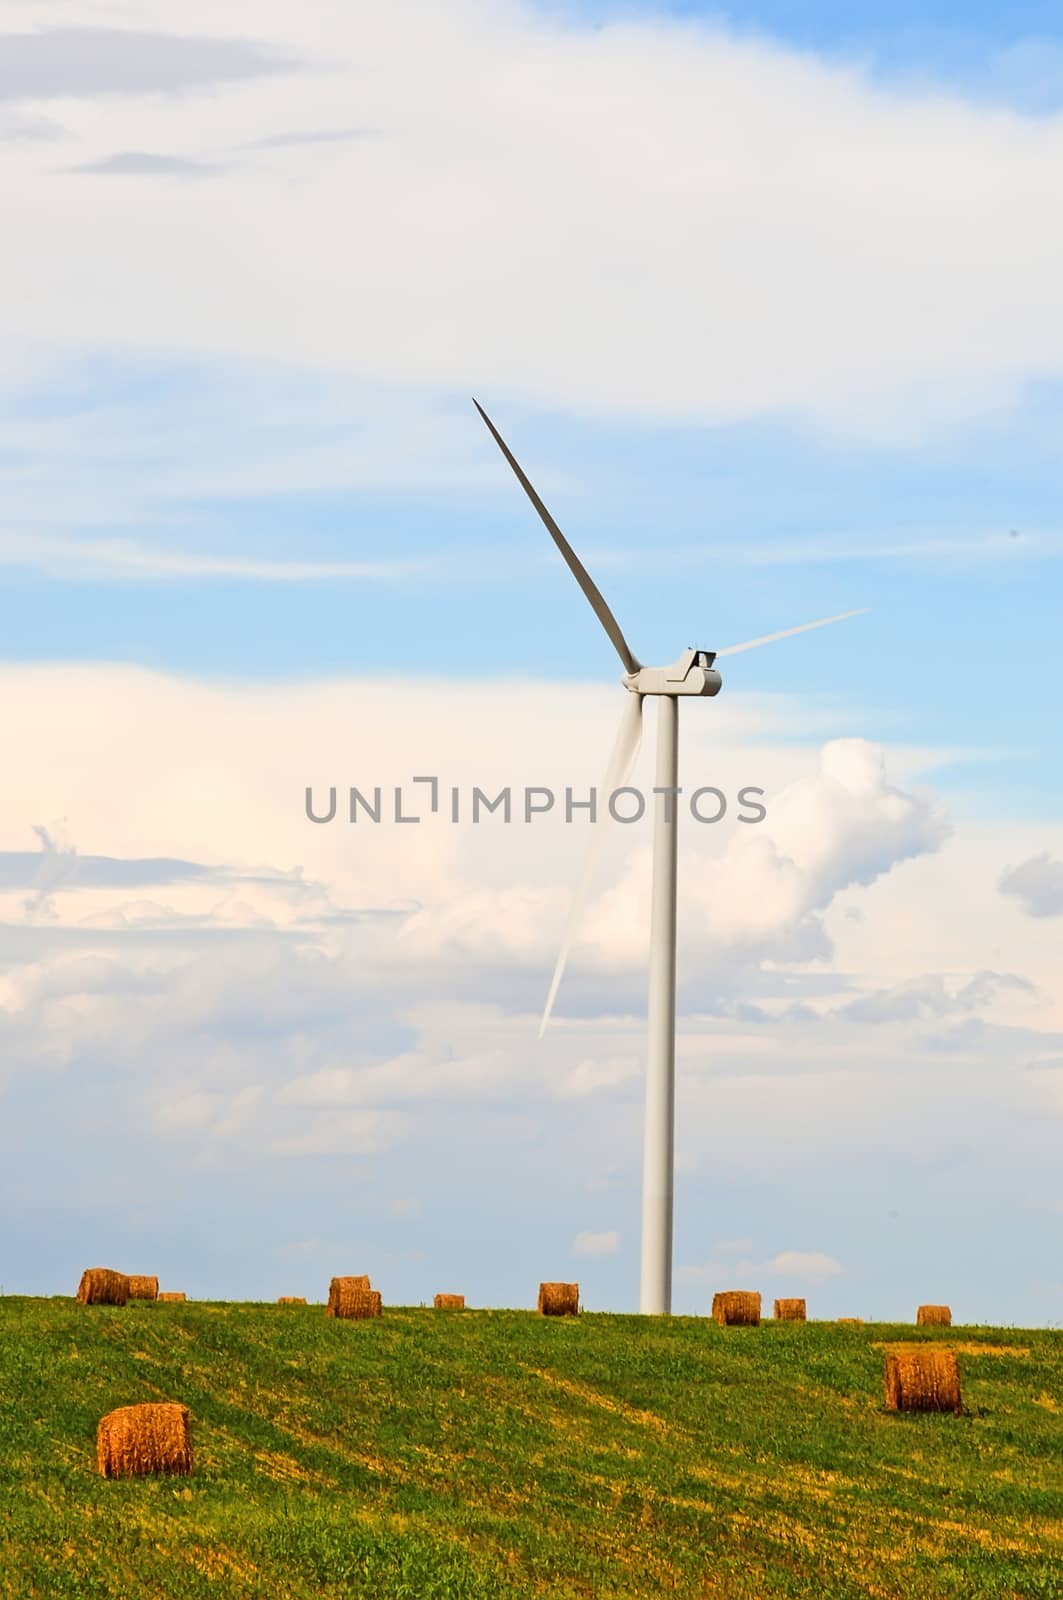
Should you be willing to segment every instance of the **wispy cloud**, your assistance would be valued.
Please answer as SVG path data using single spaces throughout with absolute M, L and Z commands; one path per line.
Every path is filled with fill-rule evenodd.
M 91 161 L 62 169 L 65 173 L 77 173 L 89 175 L 107 175 L 152 178 L 161 177 L 206 178 L 220 175 L 224 169 L 215 164 L 185 157 L 138 151 L 123 151 Z
M 376 130 L 362 127 L 300 130 L 279 133 L 240 143 L 233 149 L 251 151 L 354 142 L 375 136 Z
M 617 1231 L 594 1232 L 584 1231 L 577 1234 L 572 1244 L 571 1255 L 581 1258 L 599 1258 L 618 1254 L 620 1247 L 620 1235 Z
M 154 547 L 128 539 L 77 539 L 46 535 L 0 535 L 0 564 L 27 568 L 56 576 L 102 580 L 243 579 L 261 582 L 299 583 L 332 580 L 355 580 L 390 582 L 441 576 L 446 564 L 433 558 L 366 561 L 284 561 L 262 560 L 235 555 L 208 556 L 193 552 Z
M 845 1270 L 839 1261 L 825 1252 L 786 1250 L 763 1262 L 756 1262 L 746 1259 L 709 1262 L 680 1266 L 676 1275 L 680 1282 L 690 1284 L 713 1284 L 721 1288 L 724 1279 L 743 1284 L 755 1279 L 789 1279 L 821 1285 Z
M 300 63 L 291 52 L 251 40 L 98 27 L 43 27 L 30 32 L 0 34 L 0 101 L 34 101 L 120 95 L 170 94 L 298 70 Z
M 91 580 L 242 579 L 267 583 L 311 583 L 332 580 L 391 582 L 483 578 L 486 572 L 480 551 L 450 552 L 445 558 L 425 555 L 374 560 L 265 560 L 233 553 L 216 555 L 174 548 L 125 537 L 93 538 L 45 534 L 0 533 L 0 566 L 20 567 L 56 577 Z M 633 573 L 689 568 L 693 566 L 800 565 L 836 562 L 958 560 L 967 564 L 1037 556 L 1056 559 L 1063 555 L 1063 538 L 1043 537 L 1036 542 L 937 541 L 935 545 L 885 544 L 834 546 L 804 544 L 745 544 L 659 553 L 590 549 L 584 553 L 592 568 Z M 534 547 L 515 550 L 503 558 L 493 551 L 489 572 L 493 581 L 539 571 L 550 556 Z
M 1011 529 L 997 533 L 978 532 L 899 537 L 871 536 L 851 539 L 798 537 L 778 540 L 730 540 L 726 544 L 702 543 L 677 547 L 653 553 L 653 570 L 682 570 L 694 566 L 784 566 L 887 562 L 903 564 L 945 563 L 966 566 L 1024 559 L 1054 559 L 1063 555 L 1063 534 L 1053 531 L 1023 531 Z M 590 548 L 584 554 L 596 567 L 639 571 L 646 557 L 637 550 Z

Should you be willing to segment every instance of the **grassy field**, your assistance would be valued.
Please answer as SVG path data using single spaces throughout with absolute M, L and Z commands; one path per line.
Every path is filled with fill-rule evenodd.
M 427 1600 L 673 1595 L 761 1600 L 774 1596 L 1063 1597 L 1063 1333 L 782 1323 L 727 1331 L 704 1319 L 652 1321 L 608 1314 L 546 1320 L 529 1313 L 389 1309 L 379 1322 L 335 1323 L 320 1308 L 214 1303 L 81 1308 L 71 1300 L 1 1299 L 0 1312 L 0 1595 L 21 1597 L 238 1597 L 293 1600 L 352 1595 Z M 197 1470 L 190 1480 L 103 1481 L 95 1472 L 95 1423 L 110 1408 L 150 1399 L 180 1399 L 192 1409 Z M 883 1343 L 944 1342 L 959 1352 L 965 1416 L 887 1415 L 882 1406 Z

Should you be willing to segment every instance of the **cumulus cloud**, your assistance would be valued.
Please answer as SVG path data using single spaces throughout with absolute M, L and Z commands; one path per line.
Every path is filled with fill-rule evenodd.
M 821 749 L 817 774 L 794 781 L 769 797 L 767 820 L 755 826 L 735 826 L 723 853 L 688 853 L 683 879 L 684 937 L 730 962 L 805 961 L 828 957 L 831 947 L 820 915 L 844 889 L 869 885 L 902 862 L 938 850 L 952 830 L 947 818 L 932 797 L 902 790 L 888 782 L 882 748 L 862 739 L 831 741 Z M 619 884 L 603 895 L 586 920 L 584 936 L 591 951 L 602 961 L 612 952 L 628 962 L 644 959 L 651 876 L 650 852 L 634 852 Z
M 621 928 L 576 952 L 567 1008 L 541 1042 L 535 1026 L 585 832 L 494 827 L 313 827 L 302 813 L 302 775 L 317 773 L 349 717 L 354 685 L 204 685 L 124 668 L 0 670 L 8 761 L 0 822 L 0 870 L 0 1075 L 13 1113 L 0 1118 L 5 1171 L 29 1160 L 13 1130 L 45 1126 L 54 1157 L 57 1117 L 107 1131 L 134 1150 L 134 1167 L 113 1181 L 150 1187 L 159 1170 L 192 1207 L 210 1193 L 219 1216 L 234 1199 L 233 1171 L 256 1214 L 284 1207 L 276 1241 L 321 1238 L 320 1205 L 341 1216 L 328 1233 L 357 1240 L 358 1215 L 373 1215 L 357 1257 L 371 1264 L 386 1228 L 452 1238 L 504 1217 L 516 1234 L 532 1214 L 563 1255 L 591 1194 L 609 1193 L 619 1231 L 637 1200 L 641 1154 L 646 951 Z M 679 1006 L 679 1186 L 721 1183 L 759 1196 L 736 1226 L 777 1229 L 770 1196 L 814 1163 L 844 1185 L 903 1160 L 914 1175 L 967 1160 L 992 1133 L 998 1158 L 1033 1186 L 1061 1106 L 1058 1070 L 1014 1071 L 1015 1061 L 1058 1061 L 1061 1035 L 982 1020 L 1035 997 L 989 959 L 999 931 L 978 908 L 999 901 L 994 884 L 1010 842 L 950 861 L 929 801 L 889 782 L 872 747 L 823 752 L 778 743 L 801 708 L 721 707 L 712 760 L 729 788 L 755 751 L 781 822 L 772 860 L 786 886 L 770 916 L 735 907 L 720 936 L 704 884 L 723 871 L 746 897 L 767 891 L 726 860 L 739 834 L 686 827 L 683 846 L 684 958 L 695 973 Z M 555 685 L 466 686 L 379 684 L 359 726 L 359 763 L 386 783 L 427 765 L 465 783 L 485 766 L 599 777 L 585 731 L 611 710 L 609 694 L 573 687 L 559 718 Z M 827 1249 L 758 1256 L 738 1234 L 712 1251 L 717 1286 L 747 1270 L 751 1283 L 825 1281 Z M 600 905 L 630 876 L 632 833 L 618 829 L 606 848 Z M 47 918 L 26 919 L 24 901 L 52 847 L 62 858 Z M 838 963 L 808 962 L 794 929 L 832 916 Z M 875 1027 L 842 1013 L 851 1001 L 901 991 L 900 1018 Z M 949 976 L 902 968 L 918 916 Z M 436 1201 L 415 1220 L 389 1212 L 385 1197 L 415 1194 L 434 1172 Z M 63 833 L 49 825 L 37 853 L 23 848 L 31 819 L 56 815 L 60 795 L 70 799 Z M 57 1183 L 76 1209 L 86 1180 L 75 1140 Z M 492 1252 L 492 1273 L 529 1265 L 513 1242 Z M 1031 962 L 1043 943 L 1016 910 L 1015 925 Z M 452 1281 L 494 1304 L 454 1257 Z M 923 1117 L 913 1128 L 907 1078 L 918 1077 Z M 54 741 L 50 764 L 39 762 L 40 728 Z M 834 1261 L 848 1260 L 848 1245 L 824 1235 Z M 865 911 L 858 924 L 843 915 L 852 894 Z M 878 851 L 863 813 L 883 819 Z M 902 884 L 888 865 L 909 861 Z
M 571 1248 L 571 1255 L 583 1258 L 598 1258 L 618 1254 L 620 1247 L 620 1235 L 617 1231 L 597 1232 L 582 1231 L 576 1235 Z
M 998 881 L 1000 892 L 1017 900 L 1027 915 L 1039 918 L 1063 915 L 1063 862 L 1052 857 L 1045 851 L 1003 872 Z

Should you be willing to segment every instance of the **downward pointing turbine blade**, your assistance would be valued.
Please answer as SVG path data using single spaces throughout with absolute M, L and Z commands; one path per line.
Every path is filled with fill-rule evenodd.
M 594 871 L 606 836 L 601 813 L 613 792 L 627 783 L 641 744 L 642 720 L 642 695 L 630 693 L 628 703 L 625 707 L 605 777 L 597 795 L 598 808 L 590 842 L 580 878 L 570 909 L 542 1017 L 538 1037 L 542 1038 L 551 1015 L 573 941 L 581 919 Z
M 640 669 L 640 664 L 631 651 L 615 618 L 602 595 L 571 547 L 491 420 L 475 398 L 473 403 L 499 446 L 584 593 L 614 646 L 627 672 L 634 673 Z
M 759 637 L 715 652 L 717 658 L 735 654 L 808 631 L 820 628 L 867 612 L 871 608 L 861 608 L 808 623 L 772 634 Z

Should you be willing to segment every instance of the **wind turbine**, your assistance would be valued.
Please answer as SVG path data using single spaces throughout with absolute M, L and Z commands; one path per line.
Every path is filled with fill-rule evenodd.
M 608 797 L 626 783 L 640 746 L 643 702 L 648 695 L 658 699 L 654 836 L 649 966 L 648 1043 L 645 1102 L 640 1293 L 640 1313 L 650 1315 L 671 1313 L 673 1215 L 678 773 L 678 702 L 682 696 L 714 697 L 723 685 L 715 660 L 861 614 L 866 607 L 811 622 L 715 651 L 689 648 L 668 667 L 644 667 L 632 652 L 613 613 L 482 406 L 474 399 L 475 405 L 617 651 L 624 668 L 622 682 L 629 694 L 601 793 Z M 540 1026 L 540 1039 L 549 1019 L 589 885 L 602 834 L 596 831 L 572 905 Z

